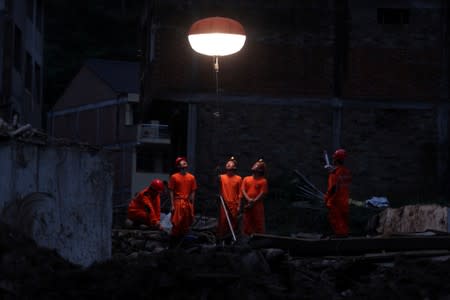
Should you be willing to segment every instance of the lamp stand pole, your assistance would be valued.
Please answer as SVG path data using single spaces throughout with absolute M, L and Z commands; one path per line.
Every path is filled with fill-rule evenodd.
M 217 160 L 215 171 L 215 178 L 220 174 L 220 163 L 219 154 L 220 146 L 219 142 L 220 136 L 221 115 L 220 108 L 219 82 L 219 60 L 218 56 L 214 56 L 213 61 L 213 65 L 215 74 L 216 92 L 216 107 L 213 113 L 214 124 L 215 124 L 213 133 L 215 136 L 213 137 L 214 141 L 214 148 L 213 155 L 218 156 L 213 160 Z
M 219 63 L 218 56 L 214 56 L 214 69 L 215 73 L 216 89 L 216 112 L 214 112 L 214 116 L 217 118 L 221 117 L 220 116 L 219 103 Z

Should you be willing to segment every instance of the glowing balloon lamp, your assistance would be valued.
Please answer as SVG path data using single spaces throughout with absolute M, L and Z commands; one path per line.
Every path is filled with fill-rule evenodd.
M 188 40 L 193 50 L 201 54 L 214 57 L 214 68 L 216 76 L 216 95 L 219 100 L 219 83 L 218 76 L 219 68 L 218 57 L 221 56 L 231 55 L 241 50 L 244 45 L 246 38 L 245 32 L 243 26 L 238 22 L 232 19 L 223 17 L 210 17 L 208 18 L 201 19 L 192 24 L 188 33 Z M 220 117 L 220 112 L 218 111 L 214 112 L 215 117 Z
M 230 18 L 218 17 L 211 17 L 196 21 L 191 27 L 188 34 L 188 39 L 191 46 L 196 52 L 210 56 L 224 56 L 236 53 L 242 48 L 245 42 L 246 38 L 245 32 L 243 26 L 238 22 Z

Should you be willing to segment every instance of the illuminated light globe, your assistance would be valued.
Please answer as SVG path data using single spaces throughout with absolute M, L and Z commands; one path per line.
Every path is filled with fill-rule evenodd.
M 212 56 L 224 56 L 233 54 L 241 50 L 245 42 L 246 38 L 245 32 L 243 26 L 238 22 L 230 18 L 218 17 L 211 17 L 196 21 L 191 27 L 188 34 L 188 40 L 193 50 L 201 54 Z

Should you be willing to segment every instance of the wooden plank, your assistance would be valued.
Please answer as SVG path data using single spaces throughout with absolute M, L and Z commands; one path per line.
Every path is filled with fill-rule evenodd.
M 264 234 L 253 234 L 249 240 L 249 245 L 253 248 L 279 248 L 288 251 L 293 255 L 304 256 L 344 255 L 359 255 L 367 253 L 393 252 L 406 251 L 435 250 L 450 250 L 450 235 L 416 236 L 374 237 L 351 237 L 339 239 L 303 239 Z

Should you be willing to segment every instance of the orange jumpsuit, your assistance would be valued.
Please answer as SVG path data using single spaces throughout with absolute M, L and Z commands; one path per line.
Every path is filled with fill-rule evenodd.
M 169 180 L 168 187 L 173 193 L 173 202 L 174 210 L 172 211 L 171 220 L 172 226 L 171 235 L 175 236 L 179 236 L 183 235 L 187 233 L 194 220 L 194 205 L 190 201 L 189 197 L 197 188 L 196 180 L 193 174 L 187 173 L 183 174 L 179 173 L 176 173 L 171 176 Z
M 347 236 L 349 232 L 348 220 L 349 218 L 349 190 L 351 182 L 351 173 L 349 169 L 339 164 L 336 168 L 329 173 L 328 182 L 328 188 L 324 198 L 326 206 L 328 209 L 328 220 L 335 235 L 342 236 Z
M 128 210 L 127 215 L 128 219 L 138 224 L 143 224 L 152 227 L 159 227 L 160 219 L 160 197 L 158 193 L 152 193 L 148 191 L 148 187 L 138 193 L 131 201 L 128 206 Z
M 265 233 L 265 223 L 264 208 L 263 201 L 259 200 L 253 204 L 253 206 L 244 210 L 243 219 L 243 226 L 242 233 L 245 235 L 249 235 L 253 233 Z M 263 191 L 263 195 L 268 193 L 268 185 L 267 180 L 263 177 L 259 178 L 255 178 L 252 176 L 248 176 L 243 179 L 242 186 L 242 191 L 245 191 L 247 195 L 251 198 L 256 198 Z
M 220 184 L 221 194 L 224 201 L 228 209 L 228 214 L 232 225 L 234 230 L 237 228 L 237 218 L 240 205 L 241 193 L 241 189 L 242 179 L 240 175 L 235 175 L 222 174 L 220 177 Z M 230 233 L 228 222 L 223 208 L 222 203 L 219 203 L 220 207 L 219 212 L 219 216 L 217 230 L 217 238 L 224 238 L 226 234 Z

